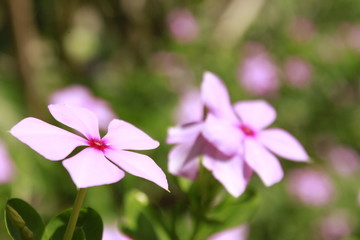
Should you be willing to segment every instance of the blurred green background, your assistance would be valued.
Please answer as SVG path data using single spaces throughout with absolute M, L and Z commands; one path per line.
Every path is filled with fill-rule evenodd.
M 249 186 L 258 192 L 260 199 L 259 207 L 252 217 L 246 221 L 249 227 L 249 239 L 303 240 L 308 239 L 360 239 L 359 203 L 358 199 L 360 132 L 360 2 L 355 0 L 329 1 L 308 0 L 304 1 L 286 0 L 236 0 L 230 1 L 202 0 L 190 1 L 160 0 L 106 0 L 100 1 L 62 0 L 8 0 L 0 2 L 0 135 L 15 165 L 15 176 L 10 182 L 0 185 L 0 205 L 4 204 L 9 197 L 19 197 L 31 203 L 47 219 L 71 205 L 77 190 L 60 162 L 49 162 L 12 137 L 7 131 L 24 117 L 32 116 L 57 125 L 46 109 L 51 95 L 59 90 L 77 83 L 89 88 L 94 95 L 108 102 L 117 116 L 136 125 L 161 143 L 159 148 L 147 153 L 166 171 L 172 189 L 176 178 L 167 173 L 167 155 L 171 146 L 165 144 L 167 128 L 176 124 L 174 113 L 182 97 L 189 89 L 198 88 L 204 71 L 210 71 L 218 75 L 228 87 L 233 102 L 243 100 L 262 98 L 270 102 L 277 110 L 278 116 L 274 126 L 286 129 L 299 139 L 313 159 L 309 165 L 280 160 L 285 171 L 285 180 L 267 189 L 255 175 Z M 171 196 L 153 184 L 129 175 L 117 184 L 90 188 L 85 203 L 100 212 L 106 223 L 123 217 L 124 196 L 133 189 L 145 192 L 151 201 L 161 207 L 177 198 L 176 192 Z M 291 173 L 296 169 L 314 169 L 324 175 L 330 187 L 325 187 L 324 200 L 314 204 L 304 202 L 291 192 Z M 244 73 L 256 56 L 263 60 L 255 64 L 255 73 Z M 251 74 L 263 76 L 265 83 L 252 83 Z M 0 239 L 7 239 L 3 222 L 0 221 Z M 311 183 L 308 187 L 309 195 L 313 191 Z M 341 149 L 340 153 L 334 153 L 333 149 Z

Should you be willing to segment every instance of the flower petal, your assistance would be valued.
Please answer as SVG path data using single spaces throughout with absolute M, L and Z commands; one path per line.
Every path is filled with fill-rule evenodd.
M 53 117 L 58 121 L 78 131 L 82 134 L 89 139 L 94 138 L 100 139 L 99 130 L 99 126 L 97 117 L 94 113 L 85 108 L 73 105 L 61 104 L 50 104 L 48 107 Z
M 270 129 L 260 132 L 258 137 L 262 144 L 268 149 L 281 157 L 291 160 L 298 161 L 308 161 L 309 157 L 304 149 L 300 143 L 290 134 L 286 131 L 281 129 Z
M 59 160 L 63 159 L 67 156 L 77 147 L 86 145 L 86 141 L 85 139 L 70 132 L 64 130 L 60 128 L 54 126 L 35 118 L 25 118 L 13 127 L 10 131 L 10 133 L 21 141 L 40 154 L 46 158 L 50 160 Z
M 207 108 L 209 108 L 210 112 L 218 117 L 225 118 L 231 121 L 236 121 L 236 117 L 234 113 L 231 105 L 230 100 L 226 87 L 218 77 L 212 73 L 206 72 L 203 77 L 203 81 L 201 87 L 201 96 L 204 103 Z
M 127 172 L 131 174 L 139 177 L 144 178 L 155 183 L 164 189 L 168 190 L 168 185 L 167 181 L 166 176 L 160 167 L 149 157 L 143 154 L 133 152 L 125 151 L 121 151 L 107 150 L 104 155 L 121 168 Z
M 14 165 L 10 157 L 6 148 L 6 147 L 2 141 L 0 141 L 0 184 L 6 183 L 11 181 L 14 177 L 15 173 L 14 175 L 15 168 L 14 170 Z
M 168 133 L 167 140 L 166 139 L 167 144 L 176 144 L 184 142 L 189 141 L 195 140 L 200 133 L 203 126 L 203 124 L 199 123 L 198 124 L 194 124 L 177 127 L 172 127 L 168 129 Z
M 215 234 L 211 235 L 207 240 L 244 240 L 248 239 L 248 235 L 249 229 L 247 225 L 241 225 L 236 227 L 224 230 Z
M 269 152 L 261 145 L 254 140 L 249 138 L 244 141 L 245 145 L 245 160 L 249 165 L 259 176 L 265 184 L 266 186 L 270 186 L 280 181 L 283 177 L 283 171 L 280 164 L 278 159 L 274 155 Z
M 86 148 L 71 158 L 67 159 L 62 162 L 65 168 L 66 168 L 75 184 L 79 188 L 84 188 L 114 183 L 122 179 L 125 175 L 125 173 L 115 165 L 105 158 L 103 152 L 90 148 Z
M 197 177 L 199 168 L 199 161 L 200 155 L 204 154 L 204 150 L 207 149 L 206 145 L 209 145 L 199 132 L 196 136 L 191 139 L 188 139 L 188 141 L 185 141 L 172 149 L 169 154 L 168 168 L 170 173 L 174 175 L 181 176 L 194 180 Z
M 192 142 L 180 144 L 176 146 L 171 150 L 169 154 L 168 169 L 171 174 L 178 176 L 182 176 L 193 180 L 197 177 L 199 168 L 199 161 L 200 149 Z
M 245 190 L 249 180 L 249 176 L 246 176 L 245 171 L 245 165 L 244 161 L 240 155 L 235 155 L 235 156 L 226 160 L 213 160 L 212 172 L 214 176 L 218 181 L 222 183 L 222 184 L 230 194 L 236 197 L 240 196 Z
M 107 141 L 111 146 L 113 148 L 117 150 L 144 150 L 157 148 L 159 146 L 159 142 L 156 141 L 149 136 L 144 132 L 131 124 L 121 120 L 115 119 L 110 122 L 108 129 L 108 133 L 102 138 Z
M 262 100 L 254 100 L 250 101 L 242 101 L 235 104 L 234 107 L 235 111 L 243 123 L 244 123 L 256 129 L 257 130 L 262 129 L 270 125 L 276 118 L 276 112 L 272 106 L 266 102 Z
M 242 144 L 243 136 L 240 130 L 233 124 L 215 117 L 214 115 L 208 114 L 203 130 L 203 134 L 206 139 L 222 152 L 227 155 L 232 155 L 242 150 Z

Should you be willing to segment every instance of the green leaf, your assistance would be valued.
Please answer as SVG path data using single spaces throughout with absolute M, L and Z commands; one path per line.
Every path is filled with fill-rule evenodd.
M 40 216 L 34 208 L 24 201 L 20 199 L 14 198 L 7 201 L 5 209 L 5 222 L 7 230 L 12 239 L 17 240 L 40 240 L 43 234 L 44 230 L 44 224 Z
M 130 191 L 125 195 L 124 204 L 124 213 L 123 215 L 126 220 L 123 224 L 126 228 L 133 229 L 133 230 L 137 228 L 138 224 L 137 220 L 139 216 L 139 215 L 143 213 L 145 208 L 149 205 L 149 200 L 145 193 L 135 189 L 134 189 Z
M 94 209 L 90 208 L 81 208 L 75 231 L 73 236 L 73 240 L 101 240 L 102 236 L 103 228 L 103 224 L 102 220 L 100 216 Z M 65 233 L 67 224 L 69 220 L 71 214 L 72 208 L 66 210 L 54 218 L 47 224 L 46 229 L 46 233 L 42 239 L 43 240 L 62 240 Z
M 258 208 L 260 200 L 258 195 L 254 191 L 248 190 L 243 195 L 238 198 L 235 198 L 229 195 L 212 208 L 207 212 L 205 222 L 207 227 L 203 228 L 200 235 L 204 238 L 210 234 L 241 225 L 242 223 L 247 222 L 253 217 Z

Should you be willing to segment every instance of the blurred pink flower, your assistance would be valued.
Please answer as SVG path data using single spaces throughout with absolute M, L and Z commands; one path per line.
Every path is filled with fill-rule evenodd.
M 308 86 L 312 76 L 312 69 L 311 65 L 302 59 L 297 57 L 290 57 L 285 61 L 284 70 L 285 77 L 286 79 L 292 86 L 301 88 L 302 87 Z
M 196 108 L 201 114 L 195 113 L 196 116 L 202 115 L 197 121 L 187 124 L 169 128 L 167 142 L 169 144 L 177 144 L 170 152 L 168 166 L 169 170 L 172 174 L 186 177 L 190 179 L 194 179 L 197 177 L 199 166 L 199 156 L 202 155 L 203 159 L 202 164 L 208 169 L 209 169 L 217 180 L 222 183 L 229 193 L 236 197 L 240 195 L 245 189 L 252 172 L 245 163 L 240 155 L 228 156 L 222 153 L 215 144 L 211 144 L 203 135 L 203 129 L 204 125 L 203 118 L 203 107 Z M 230 101 L 229 100 L 226 90 L 221 87 L 212 89 L 213 86 L 206 86 L 209 82 L 207 79 L 216 77 L 210 73 L 205 73 L 201 90 L 201 97 L 204 98 L 204 94 L 208 94 L 207 91 L 212 91 L 217 92 L 218 102 Z
M 327 240 L 339 240 L 344 239 L 350 235 L 352 230 L 352 227 L 353 223 L 352 223 L 350 215 L 346 212 L 342 210 L 335 210 L 321 220 L 320 227 L 320 232 L 322 239 Z
M 121 233 L 115 225 L 105 225 L 103 232 L 102 240 L 132 240 L 132 239 L 125 235 Z
M 288 28 L 289 34 L 292 38 L 299 42 L 307 42 L 311 40 L 315 33 L 315 27 L 313 23 L 310 19 L 304 18 L 298 18 L 291 22 Z
M 329 177 L 322 171 L 309 168 L 303 168 L 294 170 L 289 173 L 288 180 L 287 189 L 289 193 L 295 197 L 301 202 L 308 205 L 313 206 L 320 206 L 326 204 L 331 201 L 334 195 L 334 188 L 332 183 Z
M 258 50 L 254 51 L 250 49 L 250 54 L 247 55 L 243 61 L 238 70 L 238 79 L 241 85 L 249 92 L 255 95 L 260 96 L 264 96 L 271 95 L 275 94 L 278 90 L 279 86 L 278 71 L 276 66 L 271 60 L 267 53 L 264 50 L 260 51 Z M 254 45 L 250 45 L 251 49 Z
M 200 92 L 196 89 L 191 89 L 187 91 L 186 91 L 184 95 L 181 97 L 179 106 L 178 107 L 175 112 L 175 118 L 179 125 L 190 123 L 193 122 L 198 122 L 202 120 L 203 116 L 203 104 L 202 104 Z
M 165 51 L 159 51 L 154 53 L 151 57 L 150 62 L 150 67 L 155 70 L 158 74 L 166 76 L 170 80 L 169 82 L 170 86 L 173 90 L 178 91 L 191 86 L 194 79 L 192 72 L 188 68 L 186 61 L 183 60 L 179 54 L 173 52 Z
M 246 225 L 241 225 L 241 226 L 225 230 L 221 232 L 215 234 L 209 237 L 207 240 L 246 240 L 248 235 L 248 226 Z
M 345 27 L 345 39 L 348 46 L 359 52 L 360 52 L 360 26 L 355 25 L 351 24 L 347 24 Z
M 190 11 L 189 11 L 185 9 L 177 9 L 169 13 L 169 15 L 167 21 L 170 32 L 174 38 L 178 41 L 182 43 L 187 43 L 191 42 L 195 40 L 198 34 L 198 24 L 195 18 Z
M 0 141 L 0 184 L 8 183 L 9 182 L 13 179 L 14 171 L 14 166 L 12 161 L 9 155 L 8 154 L 6 147 L 3 142 Z
M 88 109 L 96 114 L 99 120 L 99 127 L 105 130 L 111 120 L 115 117 L 115 115 L 107 102 L 92 95 L 92 93 L 86 87 L 79 85 L 73 85 L 55 92 L 50 98 L 50 104 L 70 104 L 80 106 Z
M 284 158 L 295 161 L 308 161 L 309 157 L 302 146 L 294 137 L 284 130 L 276 128 L 270 129 L 264 129 L 276 119 L 276 111 L 266 102 L 261 100 L 245 101 L 239 102 L 231 106 L 226 88 L 218 77 L 209 73 L 203 82 L 203 100 L 206 106 L 209 110 L 202 133 L 206 139 L 226 155 L 239 158 L 238 162 L 233 164 L 232 168 L 239 167 L 241 162 L 245 161 L 246 165 L 256 172 L 265 184 L 269 186 L 281 180 L 283 176 L 283 172 L 279 160 L 272 154 L 274 153 Z M 243 185 L 245 183 L 237 181 L 237 184 Z M 244 171 L 244 167 L 240 170 Z
M 83 188 L 113 183 L 118 181 L 124 177 L 124 171 L 136 176 L 144 178 L 153 182 L 165 189 L 168 188 L 166 177 L 163 172 L 152 159 L 145 155 L 126 150 L 144 150 L 157 148 L 159 144 L 145 133 L 131 124 L 121 120 L 115 119 L 110 122 L 108 129 L 108 133 L 101 139 L 98 126 L 98 120 L 95 114 L 85 108 L 71 105 L 59 104 L 56 105 L 49 105 L 49 109 L 54 118 L 61 123 L 78 131 L 82 136 L 77 135 L 54 126 L 35 118 L 25 118 L 13 127 L 10 132 L 14 136 L 40 154 L 46 158 L 53 161 L 61 160 L 65 158 L 76 148 L 80 146 L 86 147 L 78 153 L 62 162 L 64 166 L 70 174 L 74 182 L 78 188 Z
M 338 146 L 334 146 L 329 149 L 326 155 L 327 158 L 330 162 L 334 170 L 339 174 L 343 176 L 348 176 L 355 173 L 355 172 L 359 170 L 360 161 L 360 157 L 358 153 L 353 149 L 345 146 L 337 145 Z

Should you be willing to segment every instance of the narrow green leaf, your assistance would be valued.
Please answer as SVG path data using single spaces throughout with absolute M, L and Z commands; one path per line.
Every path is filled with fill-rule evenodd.
M 5 222 L 7 230 L 12 239 L 17 240 L 40 240 L 43 234 L 44 230 L 44 224 L 40 216 L 33 207 L 21 199 L 14 198 L 7 201 L 5 209 Z
M 73 240 L 101 240 L 102 236 L 103 228 L 103 224 L 102 220 L 100 216 L 94 209 L 90 208 L 81 208 L 80 212 L 73 238 Z M 72 209 L 68 209 L 53 218 L 47 225 L 46 228 L 46 233 L 42 239 L 43 240 L 62 240 L 66 230 L 66 227 L 70 217 Z

